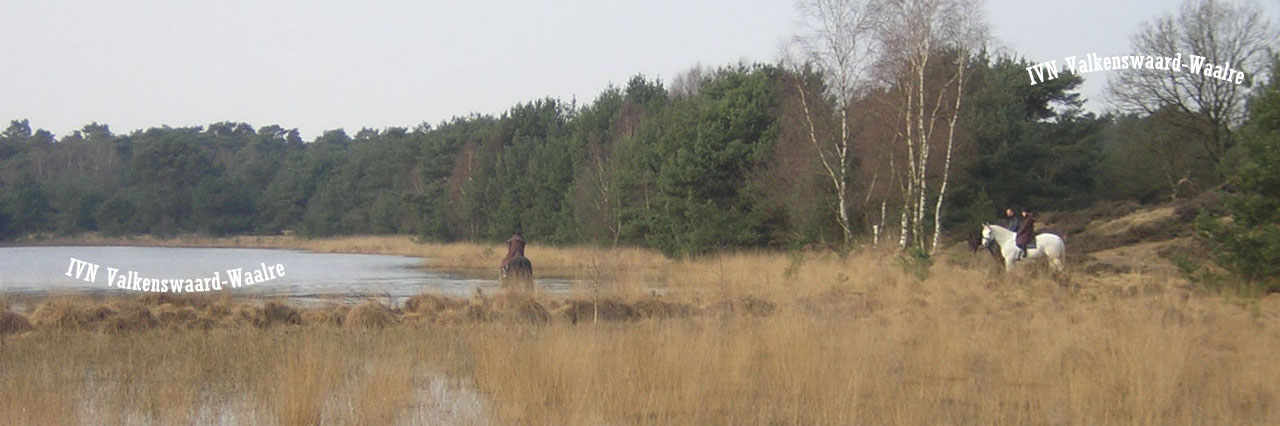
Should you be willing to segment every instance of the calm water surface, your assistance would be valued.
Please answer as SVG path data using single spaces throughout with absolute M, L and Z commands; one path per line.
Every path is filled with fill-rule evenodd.
M 213 277 L 216 271 L 221 276 L 224 292 L 267 297 L 283 297 L 308 301 L 363 299 L 374 297 L 401 299 L 424 292 L 463 297 L 470 296 L 478 289 L 488 292 L 499 288 L 496 280 L 466 278 L 425 269 L 421 258 L 406 256 L 314 253 L 302 251 L 269 249 L 140 247 L 0 247 L 0 292 L 12 295 L 39 295 L 75 293 L 121 295 L 140 292 L 109 286 L 107 268 L 116 268 L 121 274 L 134 270 L 140 277 L 162 279 L 196 279 Z M 260 269 L 262 263 L 268 266 L 283 265 L 285 275 L 257 284 L 233 289 L 227 284 L 228 270 L 240 268 L 245 271 Z M 82 270 L 80 279 L 67 276 L 68 268 L 75 275 L 72 258 L 100 266 L 92 282 L 87 282 L 87 268 Z M 538 279 L 539 291 L 554 293 L 568 292 L 569 282 L 557 279 Z

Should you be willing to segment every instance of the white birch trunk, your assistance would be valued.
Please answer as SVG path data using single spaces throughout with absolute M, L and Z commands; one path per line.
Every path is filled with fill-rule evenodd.
M 841 137 L 831 145 L 835 159 L 828 155 L 823 145 L 819 140 L 806 93 L 799 80 L 796 80 L 796 88 L 799 93 L 803 110 L 808 128 L 809 138 L 815 149 L 828 176 L 831 180 L 837 197 L 837 220 L 842 232 L 843 242 L 846 247 L 852 242 L 852 231 L 848 211 L 847 189 L 848 181 L 847 172 L 849 159 L 848 154 L 848 134 L 847 111 L 841 108 Z
M 944 162 L 944 169 L 934 213 L 935 217 L 933 237 L 930 248 L 930 253 L 935 251 L 939 241 L 941 225 L 941 213 L 949 180 L 949 172 L 954 145 L 955 130 L 962 103 L 964 83 L 964 75 L 969 52 L 962 50 L 957 58 L 958 62 L 956 82 L 956 99 L 948 127 L 946 154 Z

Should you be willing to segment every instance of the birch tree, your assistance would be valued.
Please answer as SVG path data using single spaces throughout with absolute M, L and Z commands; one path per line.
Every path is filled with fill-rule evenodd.
M 914 244 L 927 255 L 936 250 L 941 230 L 941 218 L 950 179 L 952 155 L 955 151 L 957 120 L 962 110 L 969 57 L 986 41 L 986 29 L 981 12 L 983 3 L 958 0 L 881 0 L 877 6 L 878 32 L 883 54 L 879 68 L 894 93 L 897 115 L 895 141 L 902 144 L 905 155 L 902 174 L 904 178 L 899 243 L 904 249 Z M 941 171 L 931 169 L 931 155 L 942 155 Z M 932 238 L 928 239 L 927 217 L 931 206 L 933 215 Z
M 820 94 L 833 103 L 835 119 L 841 124 L 838 136 L 821 132 L 818 127 L 830 117 L 822 117 L 815 103 L 825 100 L 808 91 L 800 78 L 793 78 L 801 103 L 808 136 L 816 151 L 826 177 L 830 180 L 836 197 L 835 204 L 836 216 L 846 248 L 852 241 L 850 172 L 853 158 L 849 117 L 850 107 L 866 83 L 869 69 L 875 60 L 875 21 L 872 15 L 874 0 L 803 0 L 797 4 L 803 18 L 804 30 L 794 41 L 803 57 L 789 61 L 795 75 L 804 75 L 806 70 L 811 69 L 823 76 L 825 92 Z

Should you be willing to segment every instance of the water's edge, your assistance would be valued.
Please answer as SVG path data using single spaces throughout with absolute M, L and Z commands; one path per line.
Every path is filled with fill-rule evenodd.
M 65 246 L 22 246 L 0 247 L 0 294 L 24 298 L 71 294 L 95 296 L 133 295 L 157 292 L 142 291 L 140 284 L 143 280 L 162 285 L 166 293 L 183 294 L 190 292 L 205 294 L 228 292 L 236 296 L 288 299 L 306 303 L 346 303 L 374 298 L 396 303 L 414 295 L 426 292 L 458 297 L 468 297 L 478 292 L 496 291 L 499 285 L 496 279 L 483 277 L 482 271 L 439 271 L 428 268 L 425 259 L 402 255 L 321 253 L 290 249 L 209 247 L 174 247 L 69 245 Z M 540 291 L 554 294 L 569 292 L 569 279 L 541 278 L 535 281 Z M 184 288 L 175 291 L 168 284 L 175 281 L 182 282 Z M 240 286 L 233 285 L 233 276 L 239 276 Z M 255 278 L 262 281 L 248 285 Z

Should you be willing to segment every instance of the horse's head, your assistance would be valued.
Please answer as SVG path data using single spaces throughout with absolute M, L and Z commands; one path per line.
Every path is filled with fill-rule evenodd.
M 979 248 L 990 248 L 993 242 L 992 234 L 989 225 L 984 223 L 980 232 L 975 235 L 971 233 L 972 237 L 969 239 L 968 243 L 971 250 L 971 254 L 976 252 Z
M 980 245 L 983 247 L 990 247 L 994 242 L 991 226 L 989 223 L 982 224 L 981 239 Z

